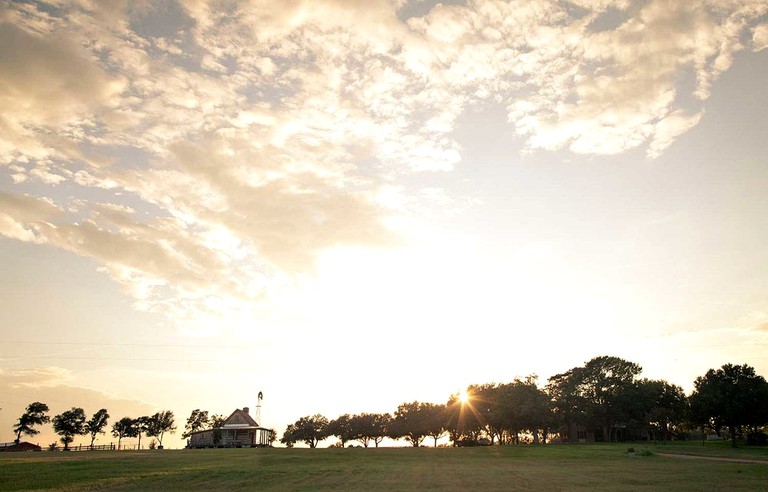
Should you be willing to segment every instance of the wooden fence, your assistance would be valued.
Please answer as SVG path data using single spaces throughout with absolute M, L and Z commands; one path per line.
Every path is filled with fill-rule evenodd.
M 84 445 L 70 446 L 69 449 L 71 451 L 101 451 L 116 450 L 117 448 L 114 443 L 103 445 Z

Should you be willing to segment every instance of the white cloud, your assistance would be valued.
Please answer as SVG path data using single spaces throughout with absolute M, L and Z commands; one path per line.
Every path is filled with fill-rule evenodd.
M 768 24 L 762 24 L 754 28 L 753 34 L 752 41 L 754 51 L 761 51 L 768 48 Z
M 689 115 L 679 110 L 667 116 L 657 123 L 654 130 L 655 132 L 653 140 L 650 144 L 648 154 L 652 157 L 657 157 L 679 137 L 697 124 L 703 115 L 703 111 L 696 114 Z
M 729 66 L 744 33 L 752 29 L 754 50 L 765 45 L 765 25 L 752 26 L 768 8 L 758 0 L 746 2 L 569 2 L 586 10 L 580 15 L 559 1 L 514 2 L 479 0 L 452 6 L 439 5 L 426 15 L 402 22 L 396 17 L 399 1 L 368 2 L 365 9 L 352 0 L 220 3 L 201 0 L 181 3 L 184 10 L 158 34 L 141 28 L 148 15 L 161 15 L 153 3 L 62 2 L 52 14 L 31 4 L 14 4 L 0 15 L 0 162 L 8 165 L 15 186 L 36 186 L 44 200 L 23 196 L 21 191 L 3 195 L 0 234 L 22 240 L 42 242 L 95 258 L 148 309 L 162 310 L 189 321 L 219 314 L 243 320 L 271 283 L 281 283 L 283 276 L 310 271 L 315 259 L 326 250 L 348 245 L 373 247 L 397 243 L 389 227 L 410 214 L 422 214 L 430 199 L 434 209 L 465 206 L 468 202 L 402 185 L 414 173 L 452 171 L 462 162 L 461 148 L 452 135 L 464 110 L 480 103 L 496 102 L 507 107 L 510 125 L 529 150 L 567 148 L 579 154 L 612 154 L 647 145 L 648 156 L 656 157 L 699 121 L 702 107 L 682 107 L 690 95 L 706 101 L 712 82 Z M 609 10 L 621 10 L 627 19 L 612 31 L 592 32 L 589 24 Z M 690 70 L 698 81 L 693 94 L 680 94 L 678 81 Z

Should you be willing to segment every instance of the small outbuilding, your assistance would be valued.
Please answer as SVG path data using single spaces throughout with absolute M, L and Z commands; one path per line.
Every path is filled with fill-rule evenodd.
M 35 444 L 27 442 L 12 442 L 8 443 L 0 443 L 0 452 L 4 451 L 11 452 L 38 451 L 41 451 L 41 447 Z
M 241 409 L 237 409 L 226 419 L 221 427 L 199 431 L 191 433 L 188 441 L 187 448 L 237 447 L 269 447 L 271 430 L 260 426 L 250 415 L 248 406 Z

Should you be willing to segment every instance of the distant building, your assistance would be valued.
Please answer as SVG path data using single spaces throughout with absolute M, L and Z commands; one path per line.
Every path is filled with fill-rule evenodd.
M 18 442 L 0 443 L 0 452 L 6 451 L 10 452 L 27 451 L 41 451 L 41 446 L 31 443 L 22 441 L 23 442 Z
M 204 430 L 191 433 L 188 441 L 187 448 L 234 447 L 270 447 L 270 436 L 271 430 L 262 427 L 250 416 L 248 406 L 241 409 L 236 409 L 224 422 L 221 428 Z

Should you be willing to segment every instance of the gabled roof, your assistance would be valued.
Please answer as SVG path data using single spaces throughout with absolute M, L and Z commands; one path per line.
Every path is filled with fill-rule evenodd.
M 247 413 L 241 409 L 237 409 L 224 421 L 223 428 L 233 428 L 254 427 L 258 427 L 258 423 Z

